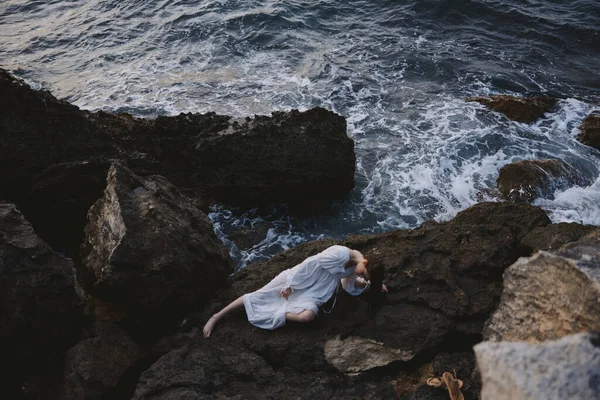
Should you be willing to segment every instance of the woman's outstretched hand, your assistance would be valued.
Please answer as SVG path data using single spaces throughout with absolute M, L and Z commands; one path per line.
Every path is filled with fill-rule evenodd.
M 388 291 L 388 289 L 385 284 L 382 284 L 381 288 L 381 292 L 387 293 Z
M 292 291 L 293 290 L 289 287 L 287 288 L 283 288 L 280 292 L 280 297 L 284 297 L 287 301 L 289 297 Z

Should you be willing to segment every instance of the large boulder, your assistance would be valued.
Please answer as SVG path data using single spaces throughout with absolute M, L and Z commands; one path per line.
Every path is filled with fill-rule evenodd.
M 71 260 L 53 252 L 50 247 L 37 236 L 32 227 L 14 205 L 0 202 L 0 353 L 6 368 L 1 381 L 19 384 L 26 376 L 60 367 L 61 354 L 78 340 L 83 320 L 83 305 L 76 293 L 74 287 L 73 264 Z
M 219 130 L 204 130 L 182 143 L 183 152 L 179 152 L 178 156 L 185 155 L 190 163 L 189 169 L 191 182 L 205 189 L 208 197 L 223 202 L 245 206 L 277 202 L 288 202 L 295 206 L 299 205 L 308 208 L 312 205 L 318 206 L 350 192 L 354 186 L 355 158 L 353 141 L 346 135 L 346 123 L 343 117 L 321 108 L 315 108 L 304 112 L 294 110 L 287 112 L 274 112 L 271 117 L 257 116 L 240 120 L 231 119 Z M 157 119 L 157 125 L 165 120 Z
M 78 282 L 85 293 L 108 304 L 122 313 L 125 320 L 147 323 L 157 332 L 166 327 L 193 306 L 197 306 L 211 297 L 232 271 L 232 263 L 227 250 L 217 237 L 207 216 L 196 207 L 171 184 L 159 176 L 140 178 L 118 163 L 114 163 L 109 169 L 104 197 L 98 200 L 89 211 L 84 243 L 82 247 L 82 263 L 77 272 Z
M 517 202 L 530 202 L 539 197 L 548 198 L 552 198 L 554 191 L 558 189 L 564 189 L 576 185 L 584 186 L 587 182 L 573 167 L 566 163 L 559 160 L 550 159 L 548 160 L 526 160 L 510 163 L 500 168 L 497 180 L 497 186 L 503 197 L 507 200 Z
M 64 372 L 64 381 L 60 398 L 65 400 L 82 399 L 129 398 L 132 393 L 126 393 L 128 374 L 138 377 L 135 370 L 145 361 L 146 352 L 120 328 L 113 323 L 101 323 L 94 324 L 92 334 L 78 343 L 67 352 Z
M 556 104 L 557 99 L 548 97 L 539 96 L 527 98 L 507 95 L 496 95 L 489 97 L 475 97 L 465 100 L 468 102 L 477 102 L 486 106 L 492 110 L 503 114 L 512 120 L 525 123 L 533 122 L 540 118 Z
M 328 239 L 307 243 L 278 254 L 266 262 L 249 266 L 235 275 L 227 288 L 205 310 L 190 314 L 184 322 L 180 333 L 162 341 L 154 348 L 157 355 L 168 353 L 190 343 L 196 346 L 194 337 L 211 314 L 241 295 L 262 287 L 281 271 L 294 266 L 309 256 L 337 243 L 358 249 L 368 257 L 378 257 L 384 265 L 387 273 L 385 283 L 389 290 L 388 295 L 353 297 L 340 292 L 335 300 L 326 304 L 316 320 L 307 324 L 289 324 L 274 331 L 261 330 L 249 324 L 243 311 L 229 315 L 219 323 L 210 338 L 202 341 L 202 350 L 194 350 L 208 358 L 214 352 L 221 352 L 218 359 L 234 358 L 237 353 L 246 352 L 256 358 L 256 366 L 243 373 L 234 373 L 227 362 L 211 364 L 212 376 L 227 376 L 228 384 L 201 389 L 215 397 L 229 395 L 227 387 L 258 381 L 273 368 L 285 377 L 311 373 L 317 387 L 332 379 L 330 387 L 340 384 L 341 373 L 377 376 L 376 382 L 388 382 L 409 364 L 415 369 L 435 353 L 468 351 L 480 339 L 483 325 L 498 303 L 502 289 L 502 271 L 522 255 L 521 239 L 534 228 L 551 223 L 542 209 L 527 205 L 507 203 L 482 203 L 461 212 L 453 220 L 443 223 L 429 222 L 414 230 L 403 230 L 382 234 L 351 237 L 341 243 Z M 176 386 L 155 373 L 145 375 L 136 392 L 141 399 L 143 393 L 162 393 L 162 388 Z M 344 344 L 353 348 L 356 354 L 369 354 L 368 357 L 354 357 L 343 350 Z M 191 366 L 181 365 L 180 375 L 192 374 Z M 178 357 L 187 357 L 191 349 L 179 350 Z M 247 396 L 253 398 L 252 390 Z
M 576 138 L 582 143 L 600 150 L 600 111 L 596 111 L 585 118 L 580 127 L 580 133 Z
M 481 400 L 545 399 L 579 399 L 583 400 L 600 398 L 600 338 L 599 334 L 581 333 L 565 337 L 559 340 L 536 344 L 501 342 L 483 342 L 474 347 L 481 374 L 482 383 Z
M 524 341 L 533 342 L 557 339 L 570 334 L 588 331 L 600 330 L 600 253 L 600 242 L 580 243 L 567 244 L 560 252 L 554 254 L 542 251 L 529 258 L 521 258 L 504 272 L 504 290 L 499 308 L 486 324 L 484 335 L 485 339 L 495 341 Z

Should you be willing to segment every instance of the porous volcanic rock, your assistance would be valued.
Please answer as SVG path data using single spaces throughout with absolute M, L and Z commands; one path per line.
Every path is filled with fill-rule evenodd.
M 202 346 L 198 353 L 209 359 L 214 352 L 221 352 L 216 360 L 235 358 L 236 354 L 244 353 L 256 358 L 254 367 L 236 373 L 227 362 L 216 361 L 210 365 L 212 378 L 223 376 L 224 384 L 209 387 L 199 386 L 195 390 L 214 397 L 231 395 L 230 388 L 239 385 L 249 389 L 249 398 L 256 397 L 254 382 L 273 380 L 272 386 L 263 385 L 263 389 L 277 386 L 279 381 L 273 378 L 265 379 L 273 369 L 287 378 L 305 375 L 313 377 L 313 386 L 321 388 L 329 379 L 333 388 L 340 383 L 341 372 L 328 361 L 325 348 L 331 340 L 353 338 L 355 343 L 377 344 L 379 350 L 402 355 L 383 362 L 381 357 L 372 370 L 364 371 L 364 365 L 350 365 L 352 358 L 345 358 L 344 372 L 360 371 L 378 382 L 392 382 L 396 369 L 408 363 L 417 367 L 426 359 L 437 353 L 467 351 L 479 340 L 484 323 L 498 303 L 502 289 L 501 273 L 524 253 L 519 241 L 533 228 L 550 224 L 549 219 L 541 209 L 529 205 L 508 203 L 481 203 L 458 214 L 453 220 L 443 223 L 429 222 L 414 230 L 403 230 L 377 235 L 353 236 L 342 242 L 326 239 L 303 244 L 276 255 L 266 262 L 248 266 L 235 275 L 226 289 L 204 310 L 189 315 L 180 333 L 163 341 L 154 348 L 158 355 L 174 351 L 185 359 L 195 346 Z M 315 321 L 305 324 L 290 323 L 275 331 L 265 331 L 249 324 L 243 311 L 231 314 L 219 323 L 209 339 L 194 337 L 211 314 L 244 293 L 258 289 L 283 270 L 291 267 L 333 244 L 343 244 L 359 250 L 368 257 L 380 259 L 388 273 L 384 281 L 390 293 L 353 297 L 341 292 L 331 313 L 321 312 Z M 145 375 L 136 392 L 139 398 L 145 393 L 161 393 L 176 386 L 156 373 Z M 183 370 L 169 372 L 170 376 L 193 374 L 191 359 L 189 367 L 179 363 Z M 334 303 L 331 299 L 322 309 L 329 311 Z M 187 344 L 192 347 L 181 350 Z
M 264 357 L 244 347 L 231 342 L 214 345 L 208 341 L 200 340 L 166 354 L 142 374 L 135 391 L 134 400 L 201 399 L 213 399 L 217 398 L 242 399 L 286 398 L 303 399 L 346 399 L 350 398 L 373 399 L 394 398 L 393 386 L 386 382 L 367 381 L 325 371 L 313 371 L 309 374 L 299 373 L 290 368 L 281 369 L 276 364 L 272 365 Z
M 93 328 L 93 334 L 81 341 L 67 352 L 64 373 L 65 377 L 60 399 L 66 400 L 75 399 L 94 399 L 117 398 L 124 393 L 118 393 L 118 385 L 128 373 L 135 369 L 147 356 L 144 350 L 120 328 L 116 324 L 101 322 L 95 324 Z
M 504 198 L 510 201 L 521 202 L 532 202 L 536 197 L 552 198 L 553 194 L 556 189 L 563 189 L 575 185 L 584 186 L 587 182 L 573 167 L 566 163 L 559 160 L 550 159 L 548 160 L 525 160 L 511 163 L 500 168 L 497 183 L 498 188 Z
M 547 97 L 539 96 L 527 98 L 507 95 L 497 95 L 489 97 L 475 97 L 465 100 L 468 102 L 477 102 L 486 106 L 492 110 L 503 114 L 512 120 L 525 123 L 533 122 L 543 116 L 545 112 L 549 111 L 556 103 L 558 99 Z
M 504 272 L 504 290 L 498 310 L 492 315 L 484 330 L 484 339 L 494 341 L 522 341 L 533 342 L 557 339 L 570 334 L 588 331 L 600 331 L 600 255 L 600 242 L 592 243 L 579 243 L 575 242 L 565 246 L 557 253 L 540 252 L 529 258 L 521 258 Z
M 568 336 L 556 341 L 551 341 L 539 344 L 500 342 L 483 342 L 474 347 L 481 373 L 482 383 L 481 400 L 543 399 L 600 399 L 600 336 L 596 333 L 582 333 Z
M 551 224 L 547 226 L 535 228 L 523 238 L 521 243 L 525 246 L 531 249 L 532 253 L 541 250 L 550 251 L 557 250 L 565 244 L 577 241 L 587 235 L 599 230 L 598 226 L 584 225 L 576 223 L 564 223 Z
M 580 127 L 581 132 L 576 138 L 582 143 L 600 150 L 600 111 L 596 111 L 585 118 Z
M 89 211 L 84 243 L 82 247 L 82 266 L 78 268 L 77 275 L 78 282 L 86 293 L 107 303 L 124 313 L 126 319 L 143 321 L 158 330 L 167 326 L 192 306 L 197 306 L 210 297 L 225 280 L 232 270 L 232 263 L 227 250 L 215 234 L 209 219 L 172 185 L 160 176 L 140 178 L 118 163 L 114 163 L 109 169 L 104 197 L 98 200 Z
M 29 223 L 13 204 L 0 203 L 0 353 L 6 366 L 0 382 L 18 385 L 26 376 L 60 367 L 60 360 L 63 353 L 78 340 L 83 322 L 83 304 L 75 292 L 72 261 L 52 251 L 50 247 L 38 237 Z

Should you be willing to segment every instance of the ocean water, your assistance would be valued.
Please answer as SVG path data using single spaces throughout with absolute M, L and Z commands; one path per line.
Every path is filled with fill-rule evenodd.
M 0 3 L 0 66 L 42 88 L 85 109 L 129 112 L 139 116 L 175 115 L 181 112 L 213 112 L 241 116 L 322 106 L 347 117 L 348 133 L 355 141 L 357 158 L 356 189 L 323 215 L 300 219 L 287 215 L 285 205 L 245 211 L 222 206 L 214 208 L 209 216 L 240 267 L 300 243 L 322 237 L 344 238 L 349 235 L 416 227 L 426 220 L 448 220 L 461 210 L 483 200 L 490 200 L 487 189 L 494 187 L 499 167 L 523 159 L 559 158 L 575 166 L 590 184 L 556 191 L 551 198 L 535 200 L 553 220 L 600 225 L 600 152 L 575 141 L 581 121 L 600 106 L 600 5 L 597 0 L 489 0 L 335 1 L 219 0 L 215 1 L 149 0 L 5 0 Z M 549 95 L 560 99 L 557 107 L 534 124 L 518 124 L 475 103 L 465 103 L 465 97 L 496 94 Z M 232 239 L 240 229 L 257 233 L 249 249 Z

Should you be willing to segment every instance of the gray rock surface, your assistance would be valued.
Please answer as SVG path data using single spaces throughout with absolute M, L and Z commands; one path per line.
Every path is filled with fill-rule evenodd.
M 466 102 L 477 102 L 486 106 L 492 110 L 503 114 L 512 120 L 526 123 L 533 122 L 543 116 L 545 112 L 549 111 L 556 103 L 558 99 L 547 97 L 538 96 L 528 98 L 524 97 L 505 95 L 495 95 L 488 97 L 476 97 L 467 99 Z
M 600 338 L 598 334 L 583 333 L 564 337 L 559 340 L 536 344 L 501 342 L 485 342 L 478 344 L 474 348 L 481 373 L 482 383 L 481 400 L 544 400 L 553 399 L 588 400 L 600 398 Z
M 387 365 L 395 361 L 410 361 L 415 355 L 409 351 L 405 351 L 387 347 L 381 343 L 371 340 L 358 337 L 348 337 L 343 339 L 339 338 L 334 338 L 327 341 L 324 346 L 324 352 L 326 360 L 338 370 L 345 373 L 354 373 L 363 372 L 373 368 L 382 367 Z
M 555 339 L 578 332 L 600 330 L 600 242 L 580 243 L 576 242 L 568 245 L 555 254 L 542 251 L 531 257 L 518 260 L 504 272 L 504 289 L 498 310 L 489 319 L 483 332 L 485 339 L 493 341 L 522 341 L 535 342 Z

